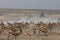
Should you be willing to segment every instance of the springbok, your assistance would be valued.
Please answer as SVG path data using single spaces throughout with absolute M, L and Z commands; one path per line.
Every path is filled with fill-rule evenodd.
M 47 36 L 48 29 L 48 25 L 43 23 L 41 24 L 38 26 L 37 26 L 40 34 L 40 32 L 42 32 L 46 35 L 44 36 Z
M 31 36 L 33 35 L 33 32 L 30 31 L 32 30 L 26 29 L 24 30 L 23 30 L 25 35 L 28 35 L 29 36 L 29 40 L 31 40 Z
M 51 33 L 52 29 L 56 28 L 54 29 L 56 29 L 58 25 L 59 24 L 52 22 L 54 23 L 50 23 L 49 22 L 48 27 Z
M 4 25 L 2 21 L 0 24 L 0 38 L 1 40 L 1 35 L 4 31 Z
M 0 24 L 0 28 L 4 29 L 4 25 L 3 20 Z
M 26 24 L 22 22 L 18 23 L 14 23 L 14 27 L 17 28 L 19 28 L 21 32 L 22 33 L 23 33 L 22 29 L 26 28 Z
M 20 35 L 20 31 L 16 30 L 15 31 L 9 30 L 8 40 L 9 40 L 10 35 L 11 36 L 14 36 L 15 38 L 15 40 L 16 40 L 16 37 Z

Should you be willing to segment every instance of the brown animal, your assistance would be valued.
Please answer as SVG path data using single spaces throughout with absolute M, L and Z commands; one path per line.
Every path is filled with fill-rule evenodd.
M 22 34 L 23 32 L 24 31 L 21 31 L 27 27 L 27 24 L 23 22 L 18 22 L 20 23 L 14 23 L 14 27 L 19 28 L 21 32 Z
M 48 25 L 46 24 L 40 24 L 40 26 L 38 26 L 39 31 L 40 32 L 38 33 L 43 32 L 45 36 L 47 36 L 48 30 Z
M 3 20 L 0 24 L 0 28 L 3 29 L 4 29 L 4 25 Z
M 52 30 L 57 28 L 58 24 L 57 26 L 57 23 L 52 22 L 54 23 L 49 23 L 48 26 L 49 30 L 50 30 L 51 33 L 52 31 Z
M 29 36 L 29 40 L 31 40 L 31 37 L 33 34 L 34 33 L 29 30 L 27 28 L 25 31 L 24 29 L 25 35 L 28 35 Z
M 32 32 L 31 32 L 27 30 L 23 31 L 26 32 L 24 33 L 30 36 L 32 35 Z
M 2 29 L 0 29 L 0 40 L 1 40 L 1 35 L 3 31 L 4 33 L 4 30 Z
M 14 36 L 15 38 L 15 40 L 16 40 L 16 37 L 20 35 L 20 31 L 16 31 L 15 29 L 15 31 L 9 30 L 8 40 L 9 40 L 10 35 L 11 36 Z

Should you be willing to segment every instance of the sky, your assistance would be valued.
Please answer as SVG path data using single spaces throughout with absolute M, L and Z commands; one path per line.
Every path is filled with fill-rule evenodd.
M 0 0 L 0 8 L 6 8 L 13 9 L 11 8 L 16 9 L 60 9 L 60 0 Z

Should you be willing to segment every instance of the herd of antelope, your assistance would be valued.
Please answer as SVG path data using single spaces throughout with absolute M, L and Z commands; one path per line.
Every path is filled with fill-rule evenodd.
M 24 22 L 20 22 L 18 23 L 16 22 L 12 24 L 13 23 L 8 23 L 8 21 L 6 26 L 3 22 L 4 21 L 0 22 L 0 37 L 3 32 L 4 34 L 4 32 L 8 34 L 8 38 L 7 39 L 9 40 L 10 36 L 14 36 L 16 40 L 16 37 L 22 35 L 20 34 L 32 36 L 32 35 L 39 35 L 41 32 L 45 35 L 43 36 L 48 36 L 48 32 L 52 32 L 52 29 L 55 29 L 60 27 L 60 23 L 59 22 L 55 23 L 54 22 L 52 23 L 47 23 L 49 24 L 42 22 L 36 23 L 32 22 L 34 23 L 30 22 L 31 23 L 26 22 L 22 21 Z M 6 31 L 7 32 L 5 32 L 5 31 Z M 39 34 L 37 34 L 37 33 L 38 33 Z

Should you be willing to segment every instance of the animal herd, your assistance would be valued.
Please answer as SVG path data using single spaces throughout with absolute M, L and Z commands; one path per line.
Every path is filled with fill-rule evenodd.
M 60 27 L 60 23 L 59 22 L 55 23 L 54 22 L 52 23 L 47 23 L 49 24 L 42 22 L 40 22 L 35 24 L 31 22 L 30 23 L 26 22 L 23 21 L 23 22 L 16 23 L 18 22 L 11 24 L 13 23 L 8 23 L 8 21 L 6 26 L 2 21 L 0 24 L 0 37 L 3 32 L 4 34 L 4 31 L 7 31 L 8 35 L 8 38 L 7 39 L 9 40 L 10 36 L 14 36 L 16 40 L 17 36 L 20 36 L 21 34 L 26 35 L 33 36 L 31 35 L 38 35 L 36 36 L 40 35 L 41 32 L 44 33 L 44 36 L 48 36 L 48 32 L 52 32 L 52 30 Z M 39 34 L 37 34 L 37 33 L 38 33 Z

